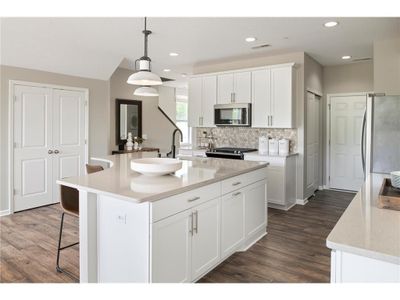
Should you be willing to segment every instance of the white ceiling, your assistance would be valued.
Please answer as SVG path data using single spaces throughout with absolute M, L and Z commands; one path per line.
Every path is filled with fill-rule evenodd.
M 400 36 L 400 18 L 270 18 L 148 18 L 148 28 L 154 32 L 149 38 L 149 55 L 153 62 L 153 70 L 164 77 L 182 79 L 181 73 L 191 73 L 193 64 L 226 59 L 232 57 L 258 56 L 291 51 L 305 51 L 323 65 L 331 65 L 347 63 L 340 58 L 344 55 L 350 55 L 354 58 L 372 57 L 373 41 L 392 37 Z M 143 55 L 143 18 L 1 18 L 1 64 L 54 72 L 78 76 L 107 80 L 118 66 L 129 68 L 134 60 Z M 339 21 L 339 26 L 332 28 L 325 28 L 322 23 L 333 19 Z M 253 45 L 268 43 L 272 46 L 261 50 L 250 50 Z M 247 43 L 243 40 L 249 36 L 257 36 L 257 42 Z M 178 57 L 169 57 L 170 52 L 180 53 Z M 169 73 L 162 72 L 164 68 L 172 69 Z

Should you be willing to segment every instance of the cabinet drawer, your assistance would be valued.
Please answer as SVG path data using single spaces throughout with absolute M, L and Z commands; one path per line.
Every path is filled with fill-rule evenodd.
M 255 182 L 266 178 L 267 174 L 267 168 L 263 168 L 252 172 L 237 176 L 224 180 L 221 185 L 222 195 L 226 194 L 250 184 Z
M 221 186 L 220 182 L 218 182 L 213 184 L 202 187 L 157 201 L 153 202 L 151 206 L 152 208 L 152 216 L 151 218 L 153 223 L 172 215 L 191 208 L 197 205 L 220 196 L 221 192 Z

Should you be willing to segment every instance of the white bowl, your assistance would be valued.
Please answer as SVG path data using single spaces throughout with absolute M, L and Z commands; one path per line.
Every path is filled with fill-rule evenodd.
M 400 171 L 395 171 L 390 173 L 391 175 L 391 182 L 392 186 L 396 188 L 400 188 Z
M 174 159 L 168 158 L 144 158 L 138 159 L 131 160 L 131 169 L 144 175 L 149 176 L 160 176 L 172 173 L 182 168 L 182 161 Z

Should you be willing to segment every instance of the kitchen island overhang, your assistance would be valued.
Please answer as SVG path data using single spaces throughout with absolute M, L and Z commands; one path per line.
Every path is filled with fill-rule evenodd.
M 142 158 L 144 154 L 125 154 L 92 160 L 106 161 L 111 167 L 101 172 L 84 176 L 59 180 L 57 183 L 79 189 L 80 196 L 80 282 L 192 282 L 199 279 L 234 252 L 245 250 L 266 234 L 267 216 L 267 188 L 266 173 L 267 163 L 206 158 L 183 159 L 183 168 L 172 175 L 157 177 L 147 177 L 130 170 L 130 160 L 137 158 Z

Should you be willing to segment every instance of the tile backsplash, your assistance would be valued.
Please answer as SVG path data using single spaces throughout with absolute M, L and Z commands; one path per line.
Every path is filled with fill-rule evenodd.
M 285 138 L 290 140 L 289 147 L 290 152 L 297 152 L 297 129 L 278 129 L 258 128 L 238 127 L 240 128 L 230 127 L 217 127 L 215 128 L 196 128 L 196 142 L 197 146 L 200 146 L 201 142 L 206 142 L 206 139 L 202 138 L 204 130 L 209 136 L 210 132 L 216 139 L 215 142 L 215 146 L 218 147 L 230 146 L 239 147 L 258 148 L 258 138 L 261 136 L 267 136 L 270 138 Z

